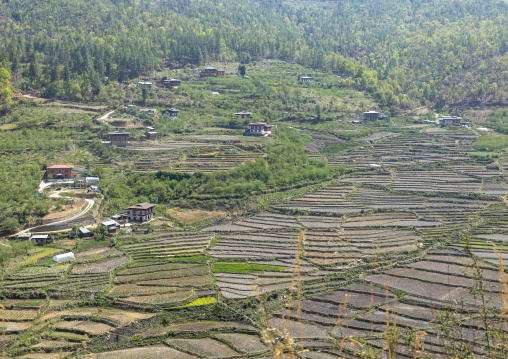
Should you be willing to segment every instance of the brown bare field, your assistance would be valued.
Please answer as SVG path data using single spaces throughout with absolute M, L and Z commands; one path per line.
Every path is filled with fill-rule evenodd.
M 129 311 L 109 309 L 99 308 L 74 308 L 60 311 L 45 313 L 41 318 L 42 321 L 63 316 L 72 316 L 95 317 L 104 317 L 115 321 L 121 324 L 121 325 L 125 325 L 138 320 L 145 319 L 152 317 L 155 314 L 145 313 L 138 313 Z
M 78 213 L 85 204 L 86 203 L 85 199 L 80 198 L 76 198 L 78 199 L 75 199 L 73 204 L 69 205 L 65 205 L 57 212 L 51 213 L 43 217 L 43 220 L 53 219 L 67 216 L 73 214 Z M 55 211 L 55 207 L 53 205 L 49 212 L 51 212 Z
M 184 224 L 191 224 L 199 221 L 217 217 L 223 217 L 227 214 L 223 212 L 204 211 L 190 210 L 181 210 L 169 209 L 167 212 L 170 216 L 176 219 L 180 222 Z
M 109 359 L 136 359 L 140 358 L 147 359 L 192 359 L 196 357 L 190 355 L 176 350 L 172 348 L 162 345 L 157 345 L 153 346 L 149 346 L 140 348 L 136 348 L 126 349 L 108 352 L 100 353 L 100 358 Z

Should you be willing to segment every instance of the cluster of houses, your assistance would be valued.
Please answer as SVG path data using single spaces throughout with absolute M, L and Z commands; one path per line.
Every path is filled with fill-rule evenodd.
M 153 210 L 156 204 L 146 203 L 140 203 L 126 208 L 125 213 L 112 216 L 109 220 L 102 222 L 101 225 L 107 228 L 108 233 L 116 233 L 117 230 L 125 226 L 126 222 L 133 223 L 147 223 L 153 220 Z M 36 245 L 44 245 L 53 243 L 54 240 L 52 235 L 44 234 L 33 234 L 29 232 L 23 232 L 18 235 L 17 238 L 23 240 L 33 240 Z M 93 237 L 93 232 L 89 229 L 85 227 L 81 227 L 79 230 L 79 236 L 82 238 Z

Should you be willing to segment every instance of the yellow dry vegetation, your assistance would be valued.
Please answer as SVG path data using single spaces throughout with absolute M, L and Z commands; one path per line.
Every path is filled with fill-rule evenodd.
M 121 325 L 126 325 L 138 320 L 146 319 L 151 317 L 156 314 L 150 313 L 139 313 L 121 310 L 108 309 L 100 308 L 73 308 L 70 309 L 46 313 L 41 318 L 42 321 L 68 315 L 76 316 L 91 317 L 102 317 L 106 318 L 111 319 L 117 322 Z
M 69 205 L 65 205 L 56 212 L 52 211 L 56 211 L 54 205 L 50 210 L 51 213 L 43 217 L 43 220 L 53 219 L 67 216 L 72 214 L 79 213 L 86 202 L 85 199 L 80 198 L 76 198 L 78 199 L 75 199 L 73 204 Z
M 170 216 L 174 218 L 183 224 L 190 224 L 194 223 L 198 221 L 204 220 L 216 217 L 222 217 L 227 214 L 223 212 L 194 210 L 169 209 L 167 212 Z

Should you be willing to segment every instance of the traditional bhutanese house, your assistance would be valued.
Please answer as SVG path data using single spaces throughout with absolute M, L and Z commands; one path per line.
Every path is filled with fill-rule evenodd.
M 38 234 L 32 236 L 32 240 L 34 240 L 37 246 L 38 245 L 44 245 L 49 244 L 53 242 L 53 239 L 48 236 L 50 235 L 44 234 Z
M 250 118 L 251 117 L 251 113 L 247 111 L 243 111 L 235 113 L 234 112 L 234 116 L 238 119 Z
M 181 81 L 177 79 L 170 79 L 168 80 L 163 80 L 162 83 L 162 87 L 164 88 L 168 88 L 175 89 L 181 86 Z
M 146 202 L 131 206 L 126 209 L 126 214 L 129 221 L 131 222 L 135 221 L 140 222 L 145 222 L 149 221 L 153 219 L 153 209 L 155 206 L 155 204 L 151 204 Z
M 147 136 L 144 134 L 141 135 L 139 140 L 142 142 L 142 141 L 146 141 L 147 140 Z
M 155 109 L 141 109 L 138 111 L 143 112 L 149 114 L 147 115 L 152 115 L 156 113 L 157 110 Z
M 215 77 L 220 75 L 218 75 L 218 70 L 215 68 L 211 67 L 207 67 L 201 72 L 201 76 L 211 76 Z M 224 75 L 223 73 L 222 77 Z M 222 69 L 221 71 L 223 71 Z
M 377 120 L 379 115 L 379 113 L 375 111 L 367 111 L 369 112 L 364 112 L 364 120 L 368 121 L 371 120 Z
M 164 109 L 163 114 L 167 115 L 170 119 L 177 119 L 179 110 L 178 110 L 174 108 L 170 108 L 170 109 L 165 110 Z
M 121 147 L 125 147 L 125 146 L 129 145 L 129 139 L 130 133 L 126 132 L 118 131 L 114 132 L 110 132 L 109 135 L 111 142 L 111 144 Z
M 139 87 L 143 87 L 150 88 L 153 86 L 152 82 L 137 82 L 137 86 Z
M 313 77 L 302 76 L 301 78 L 300 76 L 300 81 L 303 82 L 308 82 L 312 83 L 314 81 L 313 78 Z
M 225 76 L 225 71 L 224 69 L 221 69 L 217 70 L 217 76 Z
M 154 131 L 150 131 L 145 134 L 147 140 L 157 140 L 158 134 L 158 133 Z
M 145 128 L 150 131 L 156 130 L 155 129 L 155 128 L 150 126 L 146 126 Z
M 74 178 L 79 177 L 79 172 L 75 170 L 73 165 L 58 164 L 56 165 L 51 165 L 47 167 L 47 170 L 45 175 L 45 179 L 70 179 Z
M 112 233 L 117 231 L 117 230 L 120 226 L 121 225 L 114 220 L 110 220 L 100 223 L 107 228 L 109 233 Z
M 439 118 L 439 124 L 441 127 L 456 126 L 460 126 L 462 118 L 460 117 L 449 116 L 445 117 Z
M 86 228 L 85 227 L 81 227 L 80 229 L 79 227 L 79 237 L 82 238 L 93 237 L 93 232 Z
M 260 136 L 264 136 L 271 135 L 272 133 L 272 127 L 274 127 L 274 125 L 269 125 L 265 123 L 260 122 L 256 122 L 254 123 L 250 123 L 249 122 L 247 132 L 246 130 L 245 135 Z

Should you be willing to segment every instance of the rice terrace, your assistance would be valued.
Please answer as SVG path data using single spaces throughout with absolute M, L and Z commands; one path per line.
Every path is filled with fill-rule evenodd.
M 316 1 L 312 0 L 137 0 L 47 0 L 43 2 L 12 0 L 0 2 L 0 356 L 6 359 L 205 359 L 209 358 L 280 359 L 443 359 L 508 358 L 508 7 L 505 1 L 455 0 Z

